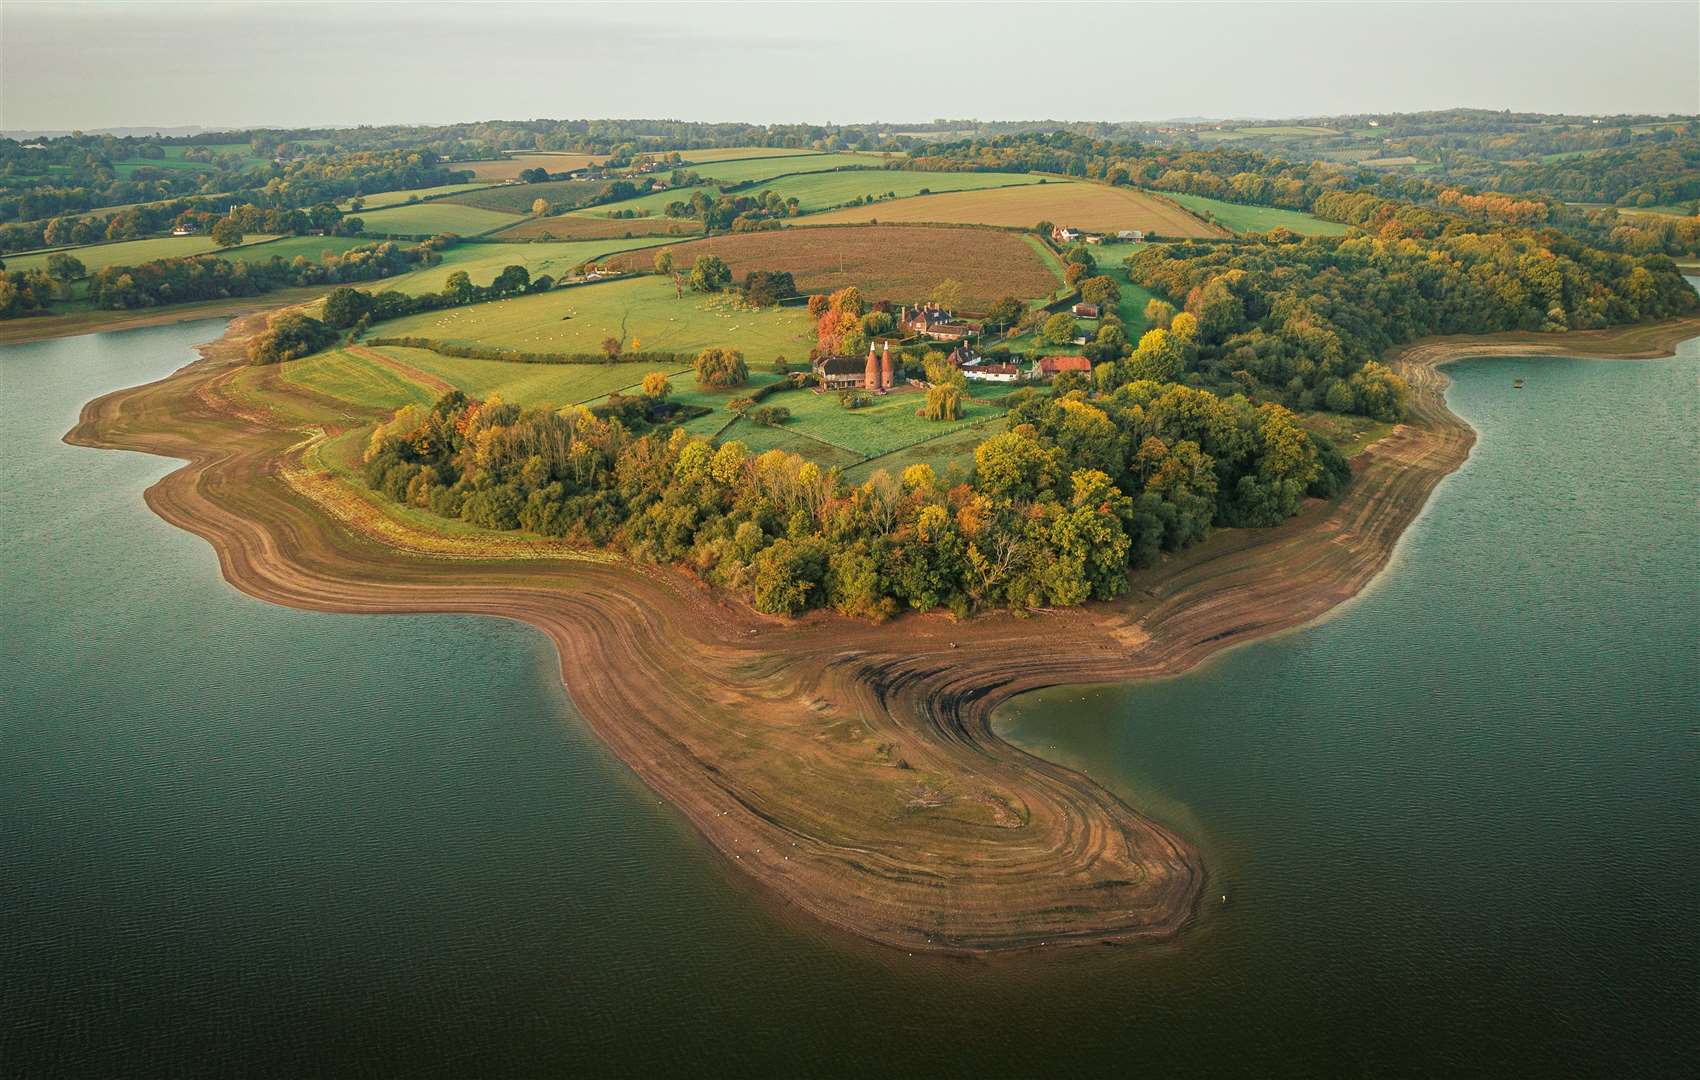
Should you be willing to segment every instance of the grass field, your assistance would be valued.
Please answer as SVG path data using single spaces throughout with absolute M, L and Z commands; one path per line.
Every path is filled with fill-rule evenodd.
M 1052 181 L 1042 184 L 930 195 L 829 212 L 805 218 L 802 224 L 868 222 L 946 222 L 1029 228 L 1043 220 L 1085 229 L 1111 232 L 1121 229 L 1137 229 L 1164 236 L 1225 236 L 1225 231 L 1204 222 L 1172 204 L 1141 191 L 1095 184 Z
M 509 180 L 517 178 L 520 172 L 533 168 L 541 167 L 552 173 L 567 172 L 602 162 L 605 157 L 583 154 L 525 153 L 511 155 L 495 160 L 444 163 L 444 167 L 453 170 L 471 170 L 476 180 Z
M 1302 212 L 1271 207 L 1242 205 L 1190 194 L 1166 193 L 1168 198 L 1195 212 L 1209 212 L 1218 223 L 1238 233 L 1265 232 L 1280 226 L 1300 235 L 1344 235 L 1348 228 L 1344 225 L 1323 220 Z
M 735 184 L 795 173 L 811 173 L 843 168 L 881 169 L 886 160 L 878 155 L 831 153 L 728 161 L 685 167 L 703 177 L 725 184 Z
M 444 185 L 431 187 L 380 192 L 362 196 L 362 210 L 358 212 L 363 217 L 372 211 L 428 198 L 477 191 L 492 186 L 488 183 L 475 182 L 468 184 Z M 352 200 L 344 200 L 337 205 L 347 213 L 350 209 Z
M 562 290 L 412 316 L 380 324 L 374 333 L 384 336 L 413 336 L 523 350 L 580 353 L 598 352 L 605 337 L 621 339 L 629 350 L 694 353 L 711 346 L 729 346 L 743 350 L 752 368 L 764 367 L 777 354 L 801 360 L 813 341 L 812 325 L 803 309 L 736 310 L 729 299 L 688 293 L 677 299 L 672 283 L 650 276 Z
M 701 226 L 688 220 L 668 218 L 662 215 L 633 219 L 611 219 L 586 212 L 577 212 L 541 218 L 526 216 L 515 224 L 492 235 L 505 240 L 615 240 L 628 237 L 665 236 L 701 236 Z
M 387 208 L 373 213 L 362 211 L 358 216 L 363 220 L 365 232 L 374 235 L 400 235 L 417 236 L 443 234 L 474 236 L 495 231 L 515 222 L 517 216 L 470 206 L 439 200 Z
M 939 281 L 951 277 L 962 282 L 969 310 L 984 310 L 1006 294 L 1029 300 L 1049 295 L 1062 284 L 1051 257 L 1029 238 L 997 230 L 917 226 L 865 226 L 825 230 L 797 229 L 722 235 L 659 247 L 609 261 L 636 269 L 649 269 L 656 250 L 672 250 L 677 266 L 688 267 L 699 255 L 712 253 L 725 260 L 737 280 L 752 269 L 789 270 L 804 292 L 829 292 L 853 283 L 871 298 L 910 303 L 922 301 Z
M 969 398 L 963 420 L 943 422 L 927 421 L 916 414 L 925 401 L 922 392 L 902 391 L 874 398 L 871 404 L 853 411 L 840 405 L 836 394 L 804 390 L 771 396 L 763 402 L 785 406 L 793 416 L 782 430 L 799 432 L 863 458 L 888 454 L 911 446 L 920 441 L 963 430 L 1002 416 L 1005 410 L 990 401 Z
M 279 365 L 279 375 L 283 380 L 364 409 L 395 409 L 410 403 L 428 405 L 437 397 L 426 387 L 366 358 L 340 350 L 333 350 Z
M 722 147 L 679 151 L 681 158 L 689 165 L 723 161 L 733 159 L 748 159 L 812 155 L 820 152 L 806 148 L 733 147 Z
M 265 264 L 275 256 L 289 261 L 301 255 L 311 262 L 319 262 L 326 252 L 340 254 L 357 247 L 373 244 L 373 240 L 361 237 L 299 236 L 247 244 L 228 250 L 226 258 L 253 264 Z
M 568 242 L 494 243 L 460 244 L 443 252 L 443 261 L 435 266 L 416 270 L 389 280 L 382 286 L 411 294 L 441 291 L 451 273 L 465 270 L 474 284 L 487 286 L 503 268 L 509 265 L 524 265 L 534 278 L 544 273 L 558 278 L 585 261 L 625 249 L 659 243 L 654 239 Z
M 496 393 L 505 401 L 529 405 L 546 404 L 561 405 L 599 401 L 617 390 L 639 387 L 644 376 L 655 370 L 665 370 L 676 386 L 690 381 L 689 367 L 671 367 L 649 363 L 585 364 L 526 364 L 445 356 L 426 350 L 383 346 L 376 350 L 408 367 L 412 367 L 451 384 L 475 398 L 484 399 Z
M 79 259 L 90 273 L 108 266 L 130 266 L 164 258 L 183 257 L 219 251 L 218 246 L 206 234 L 180 237 L 161 237 L 92 245 L 66 249 L 67 253 Z M 34 253 L 9 254 L 4 257 L 7 270 L 14 271 L 44 268 L 50 251 Z M 256 235 L 248 238 L 251 244 L 258 245 L 276 238 Z M 229 258 L 241 258 L 242 249 L 228 249 Z
M 876 169 L 859 169 L 848 171 L 809 173 L 777 177 L 773 181 L 738 191 L 739 195 L 755 195 L 770 189 L 783 198 L 797 198 L 804 213 L 839 206 L 865 196 L 879 197 L 894 191 L 898 198 L 916 195 L 923 189 L 935 192 L 1036 184 L 1039 178 L 1020 174 L 956 172 L 923 173 Z M 722 192 L 719 186 L 709 185 L 699 188 L 671 189 L 573 212 L 564 217 L 609 219 L 610 212 L 630 210 L 660 218 L 670 203 L 689 200 L 693 193 L 700 190 L 716 198 Z
M 495 211 L 517 214 L 529 214 L 536 199 L 541 198 L 553 204 L 580 205 L 598 193 L 606 186 L 606 182 L 565 180 L 530 184 L 504 184 L 450 196 L 448 201 Z

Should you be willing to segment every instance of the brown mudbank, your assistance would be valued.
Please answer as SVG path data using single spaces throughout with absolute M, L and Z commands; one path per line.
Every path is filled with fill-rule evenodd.
M 147 503 L 166 520 L 207 538 L 236 588 L 282 605 L 336 612 L 464 612 L 522 619 L 552 636 L 572 700 L 594 730 L 645 782 L 683 811 L 709 842 L 783 901 L 857 935 L 911 951 L 984 952 L 1170 937 L 1192 917 L 1205 875 L 1195 849 L 1084 775 L 1013 748 L 990 731 L 991 712 L 1014 694 L 1052 684 L 1132 679 L 1181 672 L 1218 650 L 1312 620 L 1358 591 L 1381 567 L 1437 482 L 1465 459 L 1474 434 L 1443 406 L 1441 364 L 1460 355 L 1536 352 L 1610 356 L 1655 356 L 1700 331 L 1700 319 L 1590 333 L 1421 342 L 1393 358 L 1416 390 L 1414 417 L 1354 460 L 1356 480 L 1336 503 L 1316 503 L 1274 530 L 1225 531 L 1160 567 L 1140 573 L 1123 601 L 1019 619 L 997 614 L 962 623 L 913 615 L 877 628 L 819 612 L 794 623 L 761 616 L 673 571 L 593 559 L 552 544 L 492 544 L 413 534 L 396 522 L 376 531 L 309 498 L 299 478 L 308 415 L 333 435 L 347 414 L 261 371 L 262 399 L 290 407 L 270 412 L 231 400 L 245 336 L 261 324 L 249 317 L 172 377 L 91 401 L 67 441 L 178 457 L 189 463 L 148 490 Z

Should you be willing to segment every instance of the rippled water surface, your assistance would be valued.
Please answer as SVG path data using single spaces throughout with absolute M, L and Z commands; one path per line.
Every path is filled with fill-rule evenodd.
M 151 516 L 140 495 L 172 462 L 60 444 L 84 399 L 169 372 L 221 327 L 202 323 L 0 348 L 0 408 L 10 451 L 3 499 L 4 671 L 0 704 L 0 1075 L 1137 1075 L 1678 1075 L 1700 1054 L 1700 479 L 1700 342 L 1664 363 L 1483 360 L 1454 367 L 1453 404 L 1484 436 L 1366 595 L 1321 625 L 1229 653 L 1186 677 L 1137 687 L 1055 690 L 1016 701 L 999 723 L 1019 743 L 1079 765 L 1202 844 L 1214 877 L 1197 925 L 1172 946 L 991 964 L 917 959 L 860 946 L 777 911 L 718 861 L 584 730 L 559 687 L 547 641 L 522 625 L 462 617 L 351 617 L 295 612 L 247 599 L 223 583 L 209 547 Z

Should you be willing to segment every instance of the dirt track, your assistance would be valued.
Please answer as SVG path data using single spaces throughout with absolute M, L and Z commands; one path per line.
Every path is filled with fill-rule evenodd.
M 1170 937 L 1190 920 L 1206 875 L 1195 849 L 1083 775 L 1028 755 L 997 738 L 988 725 L 993 708 L 1017 692 L 1060 683 L 1133 679 L 1182 671 L 1220 649 L 1312 620 L 1355 593 L 1380 569 L 1435 485 L 1467 457 L 1474 434 L 1443 406 L 1441 364 L 1463 355 L 1524 353 L 1651 357 L 1700 332 L 1700 318 L 1611 332 L 1420 342 L 1395 359 L 1419 391 L 1414 418 L 1356 459 L 1358 475 L 1346 494 L 1270 531 L 1225 531 L 1165 566 L 1137 575 L 1126 600 L 1021 620 L 998 614 L 963 623 L 914 615 L 877 628 L 818 613 L 796 623 L 763 617 L 671 571 L 596 560 L 544 543 L 444 551 L 459 540 L 362 529 L 358 515 L 328 513 L 302 478 L 303 431 L 231 403 L 222 390 L 241 363 L 241 338 L 259 323 L 251 316 L 173 377 L 91 401 L 67 442 L 171 455 L 189 462 L 147 491 L 147 503 L 166 520 L 204 537 L 217 549 L 225 577 L 244 592 L 287 606 L 338 612 L 466 612 L 516 618 L 544 629 L 557 644 L 570 697 L 590 725 L 645 782 L 680 808 L 712 845 L 786 903 L 860 936 L 912 951 L 984 952 Z M 292 389 L 268 371 L 264 393 L 288 396 Z M 305 397 L 289 402 L 296 415 L 323 405 Z

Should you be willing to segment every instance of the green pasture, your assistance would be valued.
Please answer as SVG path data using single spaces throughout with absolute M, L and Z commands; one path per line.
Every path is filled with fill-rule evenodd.
M 794 173 L 813 173 L 846 168 L 879 169 L 885 164 L 884 159 L 877 155 L 828 153 L 803 156 L 738 160 L 683 167 L 689 171 L 694 171 L 704 178 L 724 184 L 736 184 Z
M 300 255 L 313 263 L 320 262 L 327 252 L 339 255 L 355 248 L 374 244 L 373 239 L 360 237 L 314 236 L 294 236 L 247 244 L 227 250 L 224 254 L 228 259 L 254 264 L 266 264 L 274 257 L 280 257 L 287 262 Z
M 847 469 L 863 459 L 859 454 L 811 437 L 793 421 L 780 426 L 768 426 L 755 423 L 743 418 L 735 418 L 730 425 L 721 430 L 715 442 L 721 443 L 736 441 L 743 443 L 753 455 L 777 449 L 809 459 L 824 467 Z M 788 403 L 794 395 L 779 395 L 769 400 L 773 403 Z
M 279 365 L 279 376 L 286 382 L 364 409 L 393 410 L 410 403 L 428 405 L 436 398 L 429 389 L 371 360 L 336 349 Z
M 362 196 L 362 210 L 351 211 L 352 199 L 345 199 L 337 205 L 345 212 L 352 212 L 363 218 L 369 217 L 372 211 L 403 205 L 436 197 L 444 197 L 473 192 L 496 186 L 490 182 L 472 182 L 374 193 Z
M 599 352 L 604 338 L 621 338 L 627 349 L 694 354 L 709 346 L 728 346 L 743 350 L 752 368 L 764 367 L 778 354 L 798 360 L 806 356 L 813 337 L 813 324 L 801 308 L 738 309 L 730 296 L 687 293 L 676 298 L 673 283 L 654 276 L 642 276 L 416 315 L 379 324 L 373 333 L 385 336 L 413 336 L 528 351 L 580 353 Z
M 659 365 L 650 362 L 601 364 L 532 364 L 445 356 L 428 350 L 386 346 L 378 348 L 381 353 L 454 385 L 472 397 L 483 399 L 498 394 L 503 400 L 526 405 L 593 403 L 618 390 L 639 387 L 644 376 L 655 370 L 665 371 L 677 387 L 690 380 L 689 366 Z
M 517 216 L 451 202 L 438 200 L 392 207 L 372 212 L 362 211 L 358 214 L 368 234 L 417 236 L 444 234 L 476 236 L 514 224 Z
M 863 169 L 852 171 L 808 173 L 778 177 L 771 182 L 741 189 L 735 194 L 753 196 L 769 190 L 786 199 L 796 197 L 803 212 L 831 209 L 863 197 L 883 197 L 892 192 L 897 199 L 920 194 L 923 190 L 934 192 L 988 189 L 1039 183 L 1040 177 L 1027 174 L 970 172 L 914 172 L 877 169 Z M 651 193 L 627 200 L 572 212 L 572 216 L 609 217 L 612 211 L 636 210 L 641 215 L 662 216 L 668 203 L 689 200 L 698 189 L 717 198 L 723 189 L 712 184 L 698 188 L 683 188 Z
M 131 266 L 159 259 L 196 255 L 219 251 L 218 246 L 206 234 L 185 236 L 169 236 L 80 246 L 63 250 L 81 261 L 90 273 L 108 266 Z M 5 263 L 9 272 L 44 268 L 50 251 L 5 255 Z M 229 258 L 244 258 L 247 246 L 224 250 Z M 274 237 L 257 235 L 247 239 L 253 247 L 271 241 Z
M 493 211 L 517 214 L 530 214 L 534 203 L 539 197 L 551 203 L 566 203 L 577 205 L 593 197 L 608 185 L 606 181 L 562 180 L 527 184 L 507 184 L 495 186 L 481 186 L 480 189 L 450 196 L 448 201 Z
M 864 458 L 882 455 L 1001 416 L 1004 410 L 992 401 L 970 397 L 963 420 L 943 422 L 925 420 L 916 414 L 926 400 L 923 393 L 906 391 L 874 397 L 869 405 L 853 410 L 842 407 L 836 393 L 804 390 L 773 395 L 762 403 L 788 407 L 793 417 L 783 426 Z
M 721 147 L 692 150 L 679 150 L 678 152 L 687 165 L 741 159 L 804 156 L 820 153 L 810 148 L 740 147 Z M 672 151 L 656 151 L 652 153 L 664 156 Z
M 546 273 L 558 279 L 577 266 L 589 260 L 622 251 L 664 244 L 667 238 L 644 237 L 628 239 L 607 239 L 584 241 L 538 241 L 526 243 L 463 243 L 444 251 L 442 263 L 413 271 L 386 281 L 381 287 L 413 294 L 442 291 L 451 273 L 464 270 L 475 285 L 487 286 L 508 265 L 524 265 L 533 278 Z
M 1264 232 L 1281 226 L 1301 235 L 1344 235 L 1348 226 L 1323 220 L 1302 212 L 1278 208 L 1237 204 L 1196 195 L 1164 192 L 1166 197 L 1194 212 L 1208 212 L 1223 226 L 1240 233 Z

